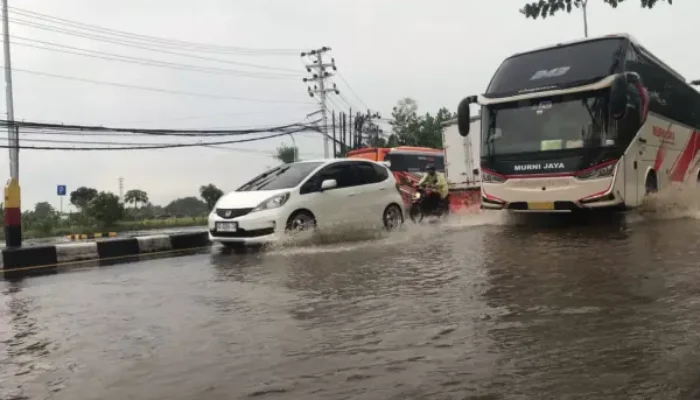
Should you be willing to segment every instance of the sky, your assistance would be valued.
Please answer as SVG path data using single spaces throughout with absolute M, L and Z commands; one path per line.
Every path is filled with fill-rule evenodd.
M 444 106 L 453 111 L 464 96 L 482 93 L 499 64 L 512 53 L 583 37 L 583 20 L 580 12 L 534 21 L 518 13 L 525 0 L 254 0 L 137 0 L 9 0 L 15 120 L 117 127 L 190 129 L 266 127 L 303 121 L 319 107 L 301 80 L 306 74 L 300 52 L 328 45 L 340 74 L 330 78 L 342 94 L 330 96 L 328 107 L 336 112 L 369 108 L 389 119 L 392 108 L 400 98 L 411 97 L 417 100 L 421 112 L 434 112 Z M 32 209 L 37 202 L 47 201 L 60 208 L 56 185 L 66 185 L 69 192 L 82 185 L 119 194 L 119 177 L 123 178 L 124 191 L 137 188 L 147 192 L 152 203 L 163 205 L 178 197 L 197 196 L 200 185 L 212 183 L 228 192 L 276 163 L 272 156 L 279 145 L 293 143 L 288 136 L 276 139 L 210 148 L 116 151 L 63 151 L 21 150 L 19 165 L 23 209 Z M 647 48 L 688 79 L 700 79 L 700 54 L 687 44 L 694 38 L 693 26 L 700 12 L 700 1 L 678 2 L 672 6 L 660 3 L 653 11 L 640 8 L 638 0 L 629 0 L 613 10 L 600 0 L 590 0 L 588 9 L 589 37 L 627 31 Z M 146 50 L 116 44 L 112 34 L 106 40 L 63 34 L 72 27 L 40 20 L 25 11 L 137 34 L 211 45 L 235 47 L 224 54 L 204 53 L 153 45 Z M 229 70 L 221 74 L 120 62 L 70 54 L 64 46 L 168 63 Z M 305 132 L 294 135 L 302 159 L 323 158 L 323 140 L 319 133 Z M 9 158 L 5 149 L 0 149 L 0 178 L 9 179 Z M 103 83 L 163 89 L 170 92 L 151 91 Z M 29 133 L 20 135 L 20 141 L 47 137 Z M 92 141 L 100 138 L 72 136 L 58 139 Z M 242 63 L 283 69 L 289 72 L 239 65 Z M 69 211 L 69 197 L 64 198 L 63 211 Z M 60 78 L 56 76 L 95 81 L 103 84 Z M 0 109 L 6 110 L 5 96 L 1 96 Z M 109 141 L 134 140 L 110 136 Z M 43 143 L 20 142 L 27 146 L 39 146 Z M 285 49 L 281 53 L 261 49 Z M 175 94 L 171 91 L 187 92 L 193 95 Z

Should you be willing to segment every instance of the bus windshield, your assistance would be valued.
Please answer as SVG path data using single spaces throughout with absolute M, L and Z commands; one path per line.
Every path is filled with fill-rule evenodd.
M 578 85 L 606 77 L 621 70 L 622 65 L 621 60 L 626 41 L 620 38 L 605 38 L 516 55 L 505 60 L 497 70 L 488 87 L 485 95 L 503 95 L 562 88 L 567 86 Z
M 405 172 L 416 173 L 425 172 L 427 164 L 434 164 L 437 171 L 444 172 L 444 156 L 440 153 L 431 154 L 427 153 L 388 153 L 384 161 L 390 161 L 390 170 L 396 172 Z
M 581 148 L 594 148 L 615 146 L 615 137 L 607 131 L 607 97 L 604 92 L 592 93 L 587 93 L 526 100 L 487 107 L 482 125 L 483 129 L 482 155 L 486 156 L 501 154 L 513 154 Z

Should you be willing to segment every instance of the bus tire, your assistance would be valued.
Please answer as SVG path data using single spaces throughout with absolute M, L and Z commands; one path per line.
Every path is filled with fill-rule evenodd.
M 654 193 L 658 192 L 658 182 L 656 172 L 652 170 L 648 172 L 647 177 L 645 183 L 645 195 L 653 194 Z

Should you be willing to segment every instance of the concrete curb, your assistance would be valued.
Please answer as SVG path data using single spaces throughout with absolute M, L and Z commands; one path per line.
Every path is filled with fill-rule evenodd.
M 19 277 L 57 273 L 58 265 L 90 261 L 96 261 L 101 265 L 118 261 L 137 259 L 139 255 L 164 253 L 174 256 L 179 251 L 194 250 L 201 249 L 211 244 L 209 240 L 207 231 L 200 231 L 165 235 L 157 235 L 129 238 L 120 238 L 100 240 L 93 242 L 21 247 L 2 250 L 2 258 L 3 264 L 0 268 L 0 277 L 9 278 L 13 276 Z

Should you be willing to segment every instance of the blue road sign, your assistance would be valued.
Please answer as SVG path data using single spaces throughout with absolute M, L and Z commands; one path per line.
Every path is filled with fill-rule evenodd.
M 65 196 L 66 194 L 66 185 L 57 185 L 57 195 L 60 196 Z

